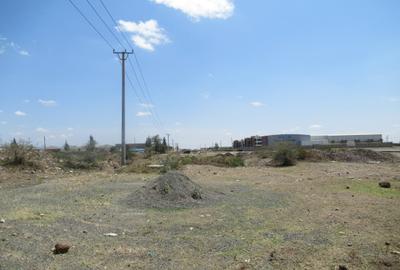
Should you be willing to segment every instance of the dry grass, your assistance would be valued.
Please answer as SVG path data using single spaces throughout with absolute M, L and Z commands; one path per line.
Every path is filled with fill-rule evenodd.
M 319 163 L 300 162 L 297 166 L 278 168 L 269 167 L 247 168 L 241 167 L 235 168 L 189 165 L 182 170 L 201 186 L 223 193 L 222 199 L 213 204 L 189 209 L 152 209 L 140 208 L 127 204 L 127 198 L 155 177 L 155 175 L 91 173 L 59 180 L 54 179 L 35 186 L 0 189 L 0 217 L 7 219 L 0 227 L 0 255 L 0 267 L 6 269 L 269 269 L 337 269 L 338 264 L 345 265 L 350 269 L 400 269 L 400 257 L 390 251 L 400 250 L 400 209 L 400 181 L 395 179 L 400 173 L 400 167 L 393 163 L 372 164 L 331 162 Z M 53 256 L 50 251 L 55 242 L 70 242 L 73 246 L 67 255 Z M 382 180 L 392 181 L 392 189 L 380 189 L 376 184 Z M 105 237 L 108 232 L 118 233 L 118 237 Z

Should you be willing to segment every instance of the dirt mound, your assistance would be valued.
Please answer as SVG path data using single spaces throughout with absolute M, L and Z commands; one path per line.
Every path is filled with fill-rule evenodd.
M 128 200 L 128 204 L 135 207 L 167 208 L 188 208 L 207 203 L 215 198 L 215 195 L 211 192 L 206 190 L 199 185 L 190 180 L 188 177 L 181 173 L 176 171 L 170 171 L 150 182 L 131 195 Z
M 329 161 L 352 162 L 377 162 L 394 161 L 395 157 L 389 153 L 378 152 L 370 150 L 364 149 L 333 149 L 325 150 L 311 149 L 307 154 L 306 159 L 316 161 Z

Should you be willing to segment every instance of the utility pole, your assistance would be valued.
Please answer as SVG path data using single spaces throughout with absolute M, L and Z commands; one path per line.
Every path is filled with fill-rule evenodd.
M 46 151 L 46 137 L 44 135 L 44 151 Z
M 169 133 L 166 133 L 167 137 L 167 142 L 168 150 L 169 152 L 170 145 L 169 141 L 170 135 Z
M 122 115 L 121 136 L 121 165 L 125 165 L 126 163 L 126 154 L 125 133 L 125 62 L 128 58 L 129 54 L 133 54 L 133 51 L 129 52 L 125 50 L 120 52 L 113 50 L 113 54 L 117 54 L 120 61 L 121 61 L 122 67 Z

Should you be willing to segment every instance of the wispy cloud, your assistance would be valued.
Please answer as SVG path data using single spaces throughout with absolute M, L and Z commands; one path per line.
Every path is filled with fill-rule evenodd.
M 7 121 L 2 121 L 0 122 L 2 125 L 6 125 L 7 123 Z
M 19 53 L 20 55 L 25 56 L 29 56 L 30 55 L 28 51 L 24 50 L 20 50 Z
M 28 99 L 23 100 L 24 103 L 30 103 L 30 100 Z
M 15 112 L 15 115 L 18 116 L 22 117 L 28 115 L 26 113 L 18 110 L 18 111 Z
M 150 112 L 137 112 L 136 116 L 141 117 L 145 117 L 150 116 L 153 114 Z
M 46 133 L 49 131 L 46 129 L 41 127 L 37 127 L 39 128 L 36 128 L 36 132 L 42 133 Z
M 233 15 L 235 6 L 232 0 L 149 0 L 158 4 L 162 4 L 166 6 L 180 11 L 184 13 L 196 21 L 198 21 L 202 18 L 217 19 L 227 19 Z
M 156 46 L 170 42 L 170 41 L 166 34 L 164 29 L 159 26 L 157 21 L 153 19 L 144 22 L 142 21 L 137 23 L 132 21 L 119 20 L 118 23 L 117 30 L 123 32 L 132 33 L 131 39 L 134 44 L 138 47 L 150 51 L 154 51 Z
M 261 102 L 257 101 L 254 101 L 250 103 L 251 106 L 256 107 L 262 107 L 265 105 Z
M 73 131 L 75 129 L 71 127 L 70 127 L 66 129 L 69 131 Z
M 322 125 L 318 124 L 313 124 L 308 127 L 311 129 L 318 129 L 322 128 Z
M 209 92 L 205 92 L 201 94 L 202 98 L 205 99 L 209 99 L 210 97 L 210 93 Z
M 5 37 L 2 37 L 0 34 L 0 55 L 5 53 L 6 51 L 10 49 L 15 52 L 22 56 L 28 56 L 30 55 L 28 51 L 24 49 L 22 49 L 19 45 Z
M 38 102 L 42 105 L 46 107 L 53 107 L 57 105 L 57 102 L 53 100 L 47 100 L 39 99 Z
M 140 107 L 141 106 L 145 108 L 152 108 L 155 106 L 153 104 L 147 103 L 140 103 Z

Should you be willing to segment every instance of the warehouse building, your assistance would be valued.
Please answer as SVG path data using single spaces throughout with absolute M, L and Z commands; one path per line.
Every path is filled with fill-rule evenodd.
M 311 137 L 310 135 L 300 134 L 280 134 L 278 135 L 272 135 L 268 136 L 268 145 L 272 146 L 281 143 L 291 143 L 300 146 L 310 146 L 311 144 Z
M 311 141 L 312 145 L 326 145 L 345 144 L 350 146 L 354 146 L 358 143 L 381 143 L 383 142 L 382 135 L 380 134 L 367 134 L 365 135 L 337 135 L 315 136 L 311 136 Z
M 312 136 L 304 134 L 276 134 L 278 135 L 258 136 L 254 136 L 246 138 L 242 140 L 235 140 L 233 143 L 233 148 L 238 149 L 251 149 L 257 147 L 269 146 L 273 146 L 282 143 L 291 143 L 300 146 L 336 145 L 340 145 L 355 146 L 361 144 L 381 143 L 383 142 L 381 134 L 357 135 L 334 135 L 316 136 Z

